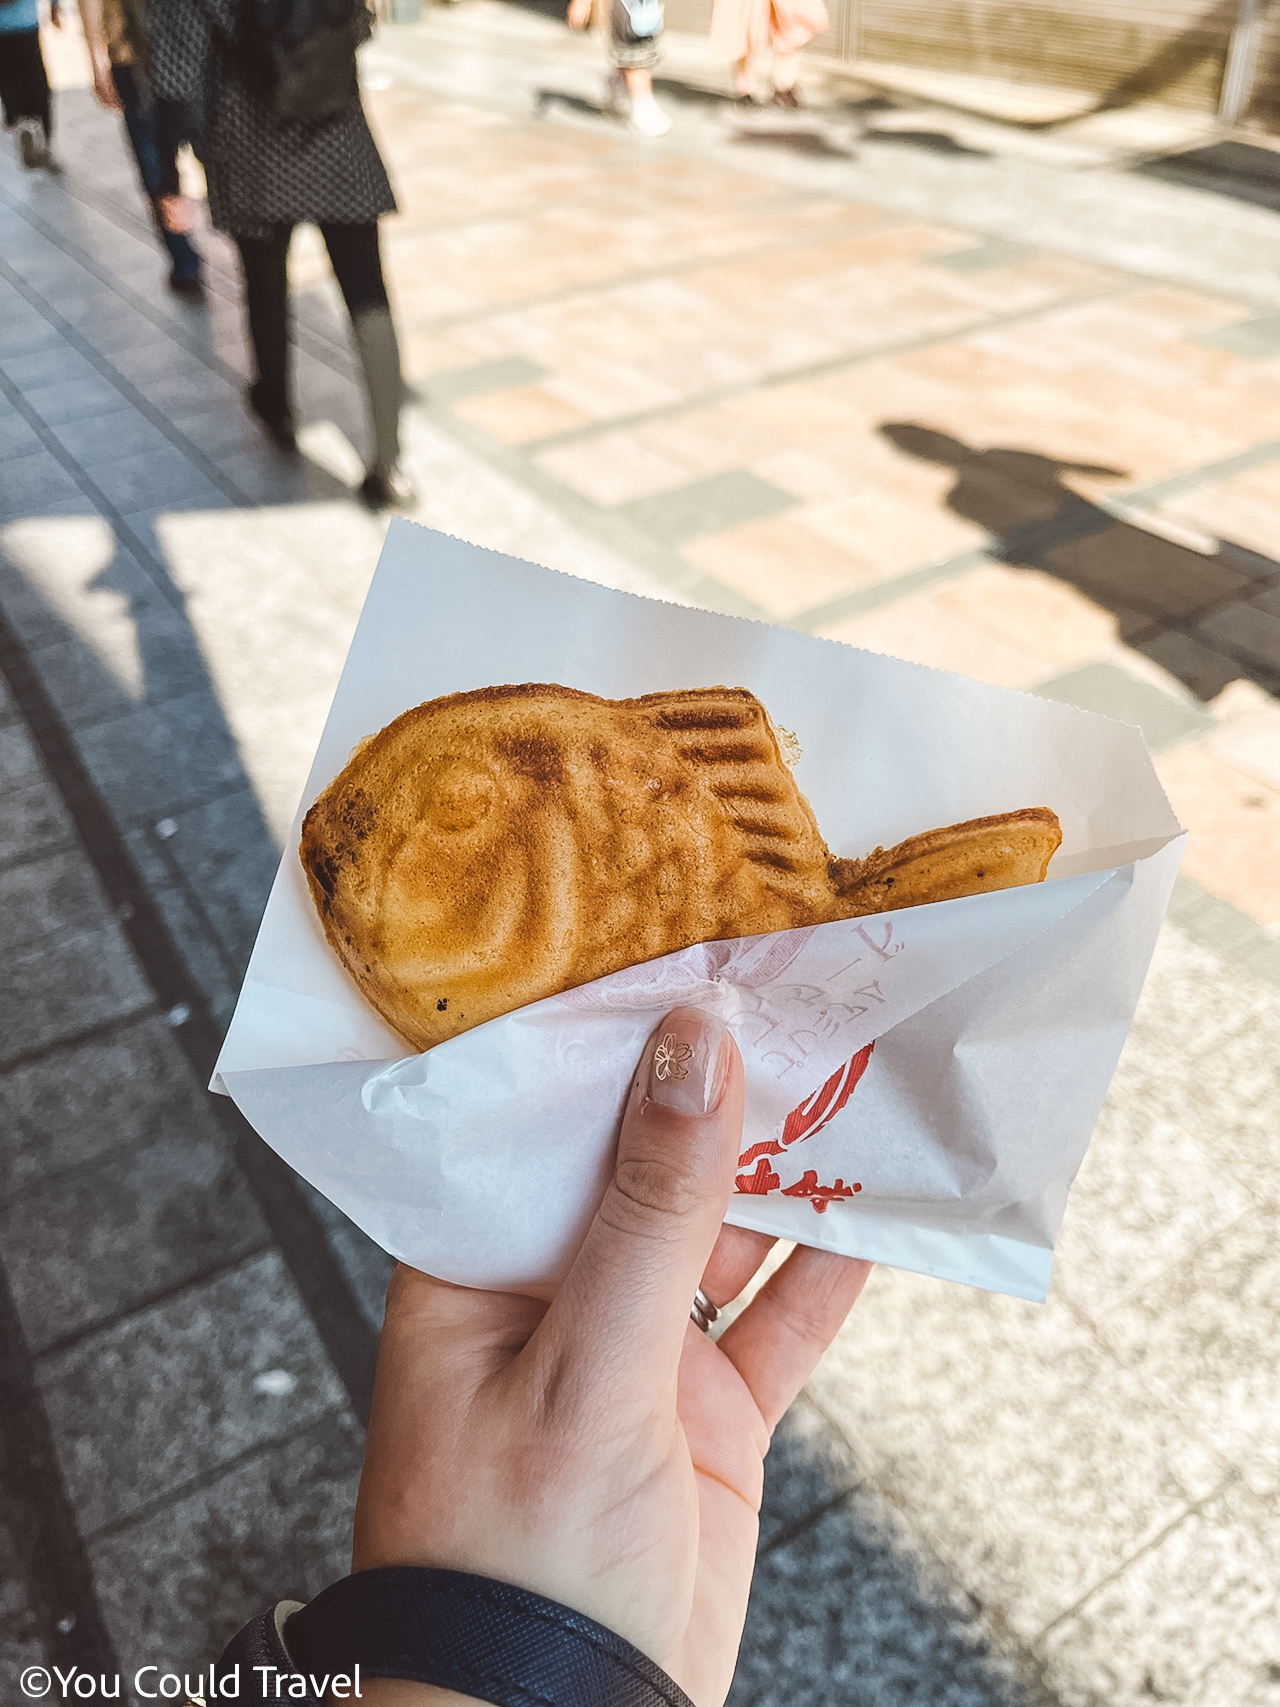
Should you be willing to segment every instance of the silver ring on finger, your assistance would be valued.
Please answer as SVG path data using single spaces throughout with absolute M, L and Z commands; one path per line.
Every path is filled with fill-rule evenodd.
M 700 1286 L 696 1291 L 689 1317 L 702 1332 L 707 1333 L 720 1314 L 719 1309 L 707 1297 Z

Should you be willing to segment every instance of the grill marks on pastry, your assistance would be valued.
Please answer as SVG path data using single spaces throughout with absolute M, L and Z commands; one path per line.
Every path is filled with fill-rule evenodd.
M 448 696 L 409 711 L 362 744 L 305 818 L 300 854 L 327 938 L 373 1006 L 418 1050 L 514 1008 L 694 943 L 781 930 L 1043 876 L 1048 830 L 1033 825 L 1034 858 L 1010 878 L 1012 844 L 1027 852 L 1028 826 L 997 834 L 1001 820 L 981 820 L 854 861 L 833 859 L 787 765 L 765 707 L 745 689 L 718 687 L 611 701 L 553 684 L 522 684 Z

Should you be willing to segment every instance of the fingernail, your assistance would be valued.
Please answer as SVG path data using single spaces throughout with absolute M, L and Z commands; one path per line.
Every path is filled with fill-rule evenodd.
M 693 1008 L 680 1008 L 667 1015 L 652 1042 L 648 1076 L 648 1095 L 650 1100 L 679 1113 L 701 1117 L 717 1108 L 724 1093 L 731 1048 L 729 1032 L 716 1020 Z

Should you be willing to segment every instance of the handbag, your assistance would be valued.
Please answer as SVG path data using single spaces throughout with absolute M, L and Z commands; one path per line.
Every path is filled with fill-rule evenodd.
M 365 0 L 240 0 L 236 7 L 236 30 L 232 35 L 214 15 L 206 0 L 195 0 L 209 23 L 213 43 L 234 75 L 274 119 L 284 122 L 320 122 L 338 116 L 359 98 L 355 50 L 372 36 L 372 17 Z
M 293 0 L 276 0 L 268 42 L 273 74 L 271 110 L 280 119 L 310 122 L 336 116 L 359 97 L 355 49 L 372 34 L 371 15 L 363 0 Z

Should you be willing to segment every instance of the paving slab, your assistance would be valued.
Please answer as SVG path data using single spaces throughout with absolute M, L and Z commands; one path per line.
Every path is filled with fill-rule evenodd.
M 4 790 L 5 810 L 0 819 L 0 864 L 41 855 L 68 846 L 74 836 L 70 819 L 60 799 L 54 794 L 26 728 L 11 722 L 0 728 L 0 787 Z
M 1028 1642 L 1228 1477 L 1229 1464 L 1161 1402 L 1060 1303 L 1041 1307 L 941 1286 L 922 1277 L 883 1271 L 819 1368 L 810 1388 L 824 1412 L 856 1441 L 877 1487 L 910 1512 L 912 1527 L 986 1607 L 998 1608 L 1004 1625 Z M 900 1340 L 909 1323 L 911 1352 L 905 1356 Z
M 321 1416 L 345 1414 L 346 1402 L 315 1329 L 297 1299 L 277 1253 L 271 1252 L 242 1261 L 222 1274 L 134 1313 L 37 1362 L 41 1387 L 68 1487 L 86 1535 L 123 1523 L 253 1451 L 288 1438 Z M 275 1369 L 284 1369 L 295 1384 L 286 1392 L 257 1390 L 254 1378 Z
M 1191 1703 L 1198 1707 L 1273 1707 L 1280 1698 L 1280 1629 L 1275 1618 L 1274 1562 L 1280 1547 L 1280 1525 L 1274 1504 L 1236 1484 L 1188 1516 L 1111 1585 L 1101 1589 L 1052 1632 L 1047 1641 L 1047 1675 L 1063 1707 L 1147 1707 L 1152 1700 Z
M 151 1008 L 152 996 L 116 924 L 110 923 L 16 950 L 7 957 L 0 972 L 0 998 L 6 1013 L 5 1035 L 0 1042 L 0 1067 L 38 1050 L 50 1048 L 66 1037 Z
M 284 1597 L 305 1601 L 349 1570 L 352 1514 L 363 1448 L 362 1436 L 348 1419 L 330 1413 L 298 1431 L 287 1443 L 266 1446 L 159 1512 L 94 1541 L 90 1550 L 108 1623 L 128 1676 L 147 1663 L 180 1673 L 209 1667 L 247 1617 Z
M 9 1203 L 25 1191 L 40 1187 L 85 1163 L 114 1154 L 134 1156 L 177 1133 L 208 1139 L 210 1115 L 204 1091 L 195 1083 L 172 1028 L 160 1016 L 150 1015 L 102 1027 L 103 1034 L 82 1041 L 60 1043 L 37 1059 L 12 1068 L 0 1077 L 0 1114 L 4 1136 L 0 1146 L 0 1198 Z
M 147 1147 L 115 1152 L 11 1199 L 0 1213 L 0 1240 L 12 1292 L 30 1348 L 36 1352 L 112 1320 L 215 1269 L 222 1269 L 269 1245 L 268 1229 L 242 1175 L 203 1110 L 194 1129 L 175 1120 L 171 1104 L 152 1112 L 152 1122 L 163 1122 L 166 1136 Z M 146 1082 L 135 1080 L 140 1103 L 149 1100 Z
M 769 1551 L 756 1568 L 741 1658 L 729 1698 L 730 1707 L 860 1707 L 865 1701 L 904 1707 L 1045 1707 L 1050 1699 L 1020 1672 L 1031 1671 L 1006 1653 L 975 1600 L 955 1585 L 902 1529 L 892 1508 L 872 1489 L 854 1492 L 787 1544 Z

